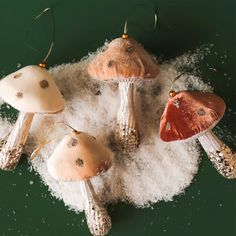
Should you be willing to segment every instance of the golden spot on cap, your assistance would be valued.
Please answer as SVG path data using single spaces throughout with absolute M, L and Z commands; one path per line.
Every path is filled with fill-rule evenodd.
M 82 159 L 78 158 L 77 158 L 75 162 L 77 166 L 83 167 L 84 163 L 84 161 Z
M 175 107 L 178 108 L 180 107 L 180 103 L 179 99 L 174 99 L 173 102 L 172 102 Z
M 78 140 L 72 137 L 71 137 L 68 143 L 67 142 L 67 147 L 70 148 L 74 147 L 78 144 Z
M 115 63 L 115 61 L 113 60 L 109 60 L 107 64 L 108 67 L 112 67 Z
M 133 47 L 131 46 L 129 46 L 125 48 L 125 52 L 130 53 L 134 52 L 133 51 Z
M 202 108 L 200 108 L 197 112 L 198 115 L 200 116 L 204 116 L 206 113 L 204 109 Z
M 47 80 L 41 80 L 43 81 L 39 81 L 41 82 L 39 83 L 41 88 L 45 89 L 45 88 L 49 87 L 49 84 Z
M 22 98 L 23 97 L 23 93 L 21 92 L 17 92 L 16 97 L 18 98 Z
M 165 127 L 167 131 L 168 130 L 171 130 L 171 127 L 169 122 L 167 122 Z
M 14 75 L 13 78 L 15 79 L 19 78 L 22 74 L 23 73 L 18 73 Z

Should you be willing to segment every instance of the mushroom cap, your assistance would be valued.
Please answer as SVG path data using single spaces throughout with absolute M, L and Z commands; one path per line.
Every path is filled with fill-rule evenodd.
M 99 142 L 92 136 L 86 133 L 80 132 L 73 132 L 69 135 L 66 135 L 56 148 L 50 157 L 47 162 L 48 170 L 52 177 L 58 180 L 69 181 L 73 181 L 87 179 L 91 178 L 103 172 L 107 171 L 110 167 L 112 163 L 113 157 L 113 153 L 109 149 Z
M 23 68 L 15 72 L 8 75 L 0 81 L 0 96 L 4 101 L 12 106 L 17 110 L 32 113 L 54 113 L 64 109 L 65 103 L 62 95 L 49 72 L 45 69 L 35 65 L 31 65 Z
M 88 72 L 91 77 L 103 80 L 119 80 L 117 81 L 130 80 L 134 81 L 137 79 L 148 79 L 155 78 L 159 73 L 159 67 L 156 62 L 143 48 L 138 42 L 133 39 L 127 38 L 129 39 L 117 38 L 109 43 L 105 51 L 98 54 L 90 63 L 88 67 Z
M 212 128 L 216 125 L 223 116 L 226 108 L 226 106 L 223 100 L 215 94 L 208 92 L 181 91 L 174 96 L 169 99 L 166 106 L 160 121 L 160 138 L 164 141 L 169 142 L 171 141 L 182 140 L 193 137 L 198 135 L 198 136 Z

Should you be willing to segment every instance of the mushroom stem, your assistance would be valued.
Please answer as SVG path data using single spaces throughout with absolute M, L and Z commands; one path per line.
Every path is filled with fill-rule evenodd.
M 93 236 L 102 236 L 108 234 L 108 233 L 111 228 L 111 219 L 107 211 L 102 205 L 98 197 L 95 192 L 90 180 L 83 180 L 79 182 L 81 183 L 80 184 L 83 196 L 84 204 L 85 215 L 86 217 L 88 227 Z
M 227 146 L 220 140 L 218 138 L 211 130 L 200 137 L 198 139 L 214 166 L 220 174 L 226 178 L 231 179 L 235 179 L 236 177 L 236 153 L 235 153 Z
M 119 83 L 120 101 L 120 105 L 118 113 L 117 124 L 116 137 L 119 144 L 121 148 L 125 151 L 131 151 L 135 150 L 138 146 L 138 129 L 134 111 L 133 92 L 133 82 L 124 81 Z
M 25 143 L 27 139 L 29 132 L 30 127 L 34 114 L 32 113 L 20 112 L 17 119 L 12 131 L 6 136 L 4 140 L 1 141 L 0 152 L 0 168 L 4 170 L 13 170 L 17 165 L 21 157 Z

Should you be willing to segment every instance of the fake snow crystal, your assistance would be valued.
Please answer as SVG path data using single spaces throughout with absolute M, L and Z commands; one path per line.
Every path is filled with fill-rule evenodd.
M 191 182 L 198 169 L 199 157 L 199 149 L 195 141 L 188 143 L 163 143 L 159 137 L 159 121 L 167 101 L 171 83 L 176 76 L 182 72 L 177 70 L 186 64 L 193 67 L 205 54 L 198 50 L 195 54 L 188 53 L 171 61 L 162 63 L 160 67 L 161 73 L 156 79 L 145 83 L 145 86 L 136 87 L 135 97 L 136 101 L 135 107 L 140 131 L 140 145 L 137 151 L 129 157 L 121 156 L 117 150 L 114 138 L 114 133 L 119 102 L 117 84 L 110 84 L 90 78 L 87 73 L 87 67 L 94 54 L 90 55 L 77 63 L 59 65 L 50 70 L 66 100 L 66 107 L 64 111 L 55 115 L 35 115 L 31 129 L 31 135 L 27 143 L 26 150 L 29 155 L 35 150 L 41 150 L 36 152 L 31 162 L 32 166 L 39 174 L 45 184 L 49 186 L 51 192 L 57 199 L 62 199 L 69 208 L 75 211 L 82 211 L 83 208 L 79 182 L 64 182 L 54 180 L 47 171 L 47 160 L 62 137 L 71 130 L 64 125 L 67 124 L 80 131 L 88 132 L 113 150 L 115 155 L 115 160 L 111 169 L 102 175 L 91 179 L 95 189 L 104 204 L 119 201 L 125 201 L 133 204 L 137 207 L 146 207 L 161 200 L 168 201 L 182 192 Z M 208 85 L 204 84 L 201 79 L 195 76 L 185 75 L 175 84 L 174 89 L 178 90 L 187 89 L 190 84 L 191 88 L 205 91 L 210 89 Z M 2 129 L 7 130 L 9 125 L 6 121 L 0 120 Z M 6 132 L 1 131 L 2 138 Z

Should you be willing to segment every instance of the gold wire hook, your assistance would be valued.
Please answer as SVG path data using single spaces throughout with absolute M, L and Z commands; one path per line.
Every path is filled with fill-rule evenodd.
M 182 75 L 186 74 L 186 72 L 184 72 L 175 77 L 171 84 L 170 89 L 169 96 L 171 97 L 173 97 L 178 93 L 172 89 L 174 88 L 172 88 L 174 84 Z
M 124 28 L 122 38 L 125 39 L 129 38 L 128 37 L 128 21 L 127 17 L 125 21 Z
M 154 25 L 153 30 L 155 30 L 157 26 L 158 20 L 158 15 L 156 7 L 155 8 L 151 6 L 144 4 L 138 4 L 132 9 L 134 9 L 141 6 L 142 7 L 146 7 L 151 8 L 154 14 Z M 128 15 L 125 20 L 124 28 L 122 36 L 123 39 L 128 39 L 129 35 L 128 37 Z M 127 14 L 130 15 L 130 14 L 131 13 Z
M 51 14 L 52 20 L 52 40 L 46 54 L 39 64 L 37 64 L 41 67 L 45 68 L 46 66 L 46 62 L 52 51 L 54 45 L 55 35 L 55 20 L 53 10 L 52 8 L 46 8 L 39 14 L 34 18 L 31 24 L 31 26 L 43 15 L 48 12 L 52 13 Z M 26 34 L 26 38 L 27 46 L 32 49 L 38 52 L 39 52 L 39 50 L 35 48 L 31 45 L 28 42 L 28 40 L 29 34 L 31 30 L 29 29 Z
M 78 131 L 68 124 L 66 122 L 65 125 L 71 129 L 72 129 L 72 132 L 76 134 L 82 133 Z
M 171 82 L 169 95 L 170 97 L 174 97 L 177 93 L 174 89 L 173 91 L 173 86 L 176 81 L 183 75 L 187 73 L 185 72 L 182 73 L 176 76 L 172 82 Z

